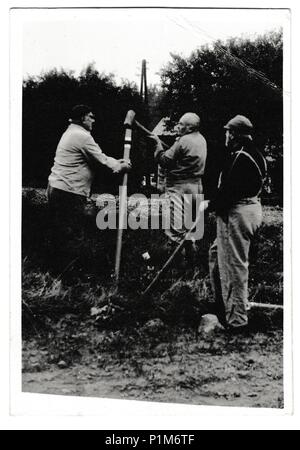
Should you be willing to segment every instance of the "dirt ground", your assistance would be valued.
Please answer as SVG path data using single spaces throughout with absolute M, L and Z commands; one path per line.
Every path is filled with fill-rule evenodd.
M 207 271 L 207 252 L 215 234 L 213 217 L 206 224 L 205 238 L 200 242 L 198 265 L 182 278 L 174 268 L 161 283 L 148 305 L 140 301 L 140 294 L 153 277 L 153 273 L 139 259 L 145 248 L 150 251 L 159 245 L 162 236 L 148 231 L 128 231 L 124 235 L 124 248 L 120 294 L 115 296 L 110 272 L 114 265 L 114 250 L 115 236 L 108 233 L 92 236 L 87 243 L 88 252 L 82 267 L 71 267 L 64 281 L 50 268 L 46 255 L 51 242 L 47 233 L 47 213 L 44 191 L 32 190 L 23 192 L 23 234 L 22 301 L 23 365 L 22 376 L 23 392 L 192 404 L 247 407 L 283 408 L 283 346 L 282 311 L 251 310 L 249 314 L 250 331 L 248 335 L 229 336 L 222 329 L 207 335 L 196 334 L 202 316 L 210 311 L 212 298 Z M 282 209 L 277 207 L 264 207 L 264 223 L 258 236 L 250 264 L 249 290 L 251 301 L 281 305 L 283 296 L 282 243 Z M 94 271 L 95 267 L 101 267 L 101 273 Z
M 49 352 L 44 348 L 37 348 L 35 339 L 25 343 L 23 357 L 23 392 L 122 399 L 207 405 L 249 407 L 283 408 L 282 334 L 279 330 L 266 333 L 256 332 L 246 336 L 225 336 L 220 332 L 209 337 L 201 338 L 184 331 L 174 339 L 157 344 L 157 340 L 147 336 L 149 350 L 143 353 L 145 346 L 142 342 L 131 348 L 126 355 L 121 355 L 117 352 L 90 353 L 85 349 L 81 349 L 83 357 L 80 362 L 69 367 L 65 361 L 43 365 L 43 359 L 49 359 Z

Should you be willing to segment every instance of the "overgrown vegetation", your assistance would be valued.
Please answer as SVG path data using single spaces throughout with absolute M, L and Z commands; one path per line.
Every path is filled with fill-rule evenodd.
M 36 327 L 43 333 L 69 313 L 76 316 L 75 322 L 84 320 L 100 329 L 121 329 L 139 326 L 150 320 L 159 319 L 171 327 L 182 326 L 196 330 L 202 314 L 213 311 L 213 306 L 208 275 L 208 250 L 214 236 L 215 230 L 214 220 L 212 216 L 206 218 L 205 235 L 204 239 L 198 243 L 198 256 L 195 266 L 183 271 L 175 266 L 163 278 L 150 298 L 141 299 L 140 294 L 150 282 L 159 266 L 152 267 L 142 260 L 142 254 L 147 250 L 151 255 L 164 243 L 165 237 L 161 230 L 127 230 L 124 234 L 124 241 L 121 277 L 118 291 L 116 292 L 113 277 L 115 244 L 116 234 L 113 230 L 99 231 L 95 226 L 84 244 L 83 259 L 73 262 L 70 254 L 70 264 L 59 274 L 51 263 L 51 240 L 45 192 L 28 189 L 23 192 L 23 304 L 24 333 L 32 333 Z M 282 273 L 282 232 L 281 209 L 265 208 L 265 221 L 258 236 L 251 256 L 250 279 L 250 299 L 259 302 L 282 303 L 283 286 Z

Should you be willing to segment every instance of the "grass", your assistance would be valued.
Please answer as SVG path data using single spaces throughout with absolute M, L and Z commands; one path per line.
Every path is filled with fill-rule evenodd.
M 149 300 L 141 300 L 140 295 L 144 288 L 153 279 L 154 272 L 143 260 L 141 256 L 146 249 L 151 254 L 165 242 L 164 234 L 159 230 L 128 230 L 124 232 L 120 285 L 117 293 L 113 281 L 114 256 L 116 235 L 115 231 L 109 230 L 101 232 L 95 227 L 84 244 L 84 259 L 74 263 L 70 254 L 70 264 L 63 273 L 57 273 L 48 256 L 51 245 L 51 232 L 45 194 L 44 190 L 25 189 L 23 193 L 23 216 L 22 231 L 23 271 L 22 275 L 23 289 L 23 334 L 32 332 L 32 322 L 43 332 L 49 325 L 57 322 L 66 314 L 74 314 L 80 321 L 83 317 L 90 319 L 100 329 L 116 329 L 158 318 L 169 324 L 181 324 L 192 328 L 196 327 L 202 314 L 212 310 L 212 297 L 208 274 L 208 250 L 215 233 L 215 223 L 213 215 L 206 217 L 205 236 L 198 244 L 199 256 L 196 266 L 184 274 L 175 268 L 171 269 L 161 281 Z M 250 300 L 267 303 L 282 304 L 283 298 L 282 253 L 282 210 L 275 207 L 264 207 L 264 221 L 253 247 L 251 255 L 249 287 Z

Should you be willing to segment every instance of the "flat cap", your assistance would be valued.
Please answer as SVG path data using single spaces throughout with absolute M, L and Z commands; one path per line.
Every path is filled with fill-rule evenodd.
M 240 115 L 237 115 L 229 121 L 224 127 L 226 129 L 230 130 L 234 130 L 242 132 L 249 132 L 253 130 L 253 126 L 250 120 L 244 116 Z
M 82 104 L 78 104 L 80 105 L 75 105 L 72 109 L 70 113 L 70 119 L 73 120 L 78 120 L 82 117 L 91 112 L 92 112 L 92 108 L 88 105 Z

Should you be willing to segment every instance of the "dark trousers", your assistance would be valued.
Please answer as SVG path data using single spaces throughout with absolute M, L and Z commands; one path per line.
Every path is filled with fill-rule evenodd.
M 85 240 L 86 219 L 84 212 L 86 204 L 86 198 L 83 196 L 67 192 L 48 185 L 47 191 L 47 195 L 50 213 L 50 226 L 52 231 L 51 235 L 52 245 L 51 251 L 49 256 L 58 271 L 64 270 L 73 261 L 79 259 L 81 255 L 82 246 Z

